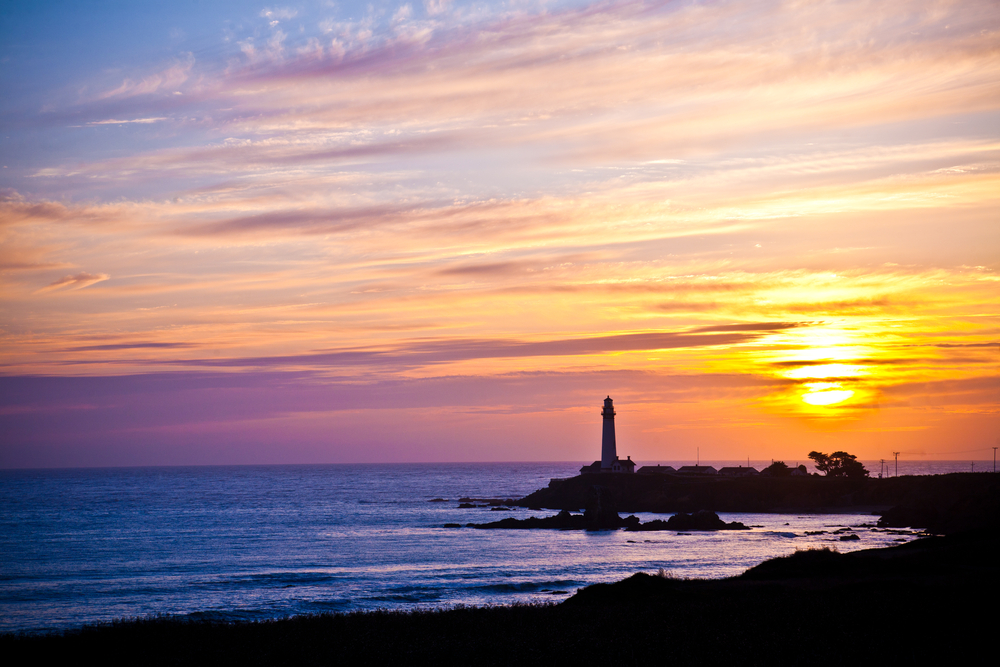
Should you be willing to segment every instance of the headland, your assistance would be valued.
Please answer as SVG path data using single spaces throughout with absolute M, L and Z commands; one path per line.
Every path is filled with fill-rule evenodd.
M 868 513 L 881 515 L 883 526 L 924 528 L 939 534 L 977 528 L 996 527 L 1000 503 L 1000 475 L 985 473 L 955 473 L 943 475 L 907 476 L 883 479 L 828 477 L 813 475 L 793 477 L 741 477 L 583 473 L 571 478 L 558 480 L 516 501 L 515 505 L 526 508 L 577 511 L 592 504 L 598 489 L 605 508 L 616 512 L 690 513 L 702 510 L 718 512 L 803 513 Z

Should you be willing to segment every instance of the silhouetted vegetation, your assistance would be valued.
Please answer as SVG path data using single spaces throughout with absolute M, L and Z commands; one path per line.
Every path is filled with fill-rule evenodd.
M 790 477 L 793 470 L 782 461 L 774 461 L 771 465 L 765 468 L 761 472 L 761 474 L 774 477 Z
M 807 456 L 814 461 L 815 468 L 830 477 L 838 477 L 857 478 L 868 477 L 869 473 L 861 463 L 857 461 L 855 456 L 842 451 L 836 451 L 829 455 L 812 450 Z

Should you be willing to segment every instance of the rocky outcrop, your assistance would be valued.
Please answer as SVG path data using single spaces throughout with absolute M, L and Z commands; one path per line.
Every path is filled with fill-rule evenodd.
M 706 510 L 702 510 L 692 514 L 678 513 L 666 521 L 656 520 L 626 528 L 629 531 L 658 531 L 662 530 L 677 531 L 707 531 L 730 530 L 750 530 L 747 526 L 740 522 L 735 521 L 729 523 L 722 521 L 716 513 Z
M 532 517 L 525 519 L 506 518 L 499 521 L 484 523 L 469 523 L 466 527 L 481 529 L 546 529 L 569 530 L 580 530 L 586 528 L 584 516 L 580 514 L 573 514 L 563 509 L 556 516 L 540 518 Z
M 641 523 L 635 515 L 623 519 L 618 515 L 613 496 L 604 488 L 596 485 L 590 489 L 588 500 L 584 514 L 573 514 L 564 508 L 555 517 L 518 519 L 510 518 L 484 524 L 468 523 L 468 527 L 480 529 L 548 529 L 571 530 L 616 530 L 622 528 L 633 528 Z

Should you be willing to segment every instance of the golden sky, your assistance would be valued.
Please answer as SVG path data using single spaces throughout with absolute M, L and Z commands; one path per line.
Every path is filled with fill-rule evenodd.
M 11 18 L 3 37 L 3 167 L 0 177 L 0 308 L 1 466 L 398 461 L 594 460 L 599 449 L 601 400 L 616 400 L 619 453 L 640 461 L 755 459 L 805 461 L 808 451 L 845 449 L 863 458 L 989 459 L 1000 435 L 1000 177 L 1000 5 L 992 1 L 466 3 L 431 0 L 420 3 L 262 6 L 231 1 L 199 14 L 136 7 L 90 18 L 27 9 Z

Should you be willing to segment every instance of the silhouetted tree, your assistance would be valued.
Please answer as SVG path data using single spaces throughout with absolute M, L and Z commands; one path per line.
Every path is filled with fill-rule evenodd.
M 811 451 L 808 456 L 815 462 L 815 468 L 829 476 L 855 478 L 868 477 L 869 473 L 861 463 L 857 461 L 855 456 L 842 451 L 833 452 L 829 455 L 815 451 Z
M 779 477 L 786 477 L 791 475 L 791 469 L 782 461 L 775 461 L 769 466 L 762 470 L 761 474 L 763 475 Z

